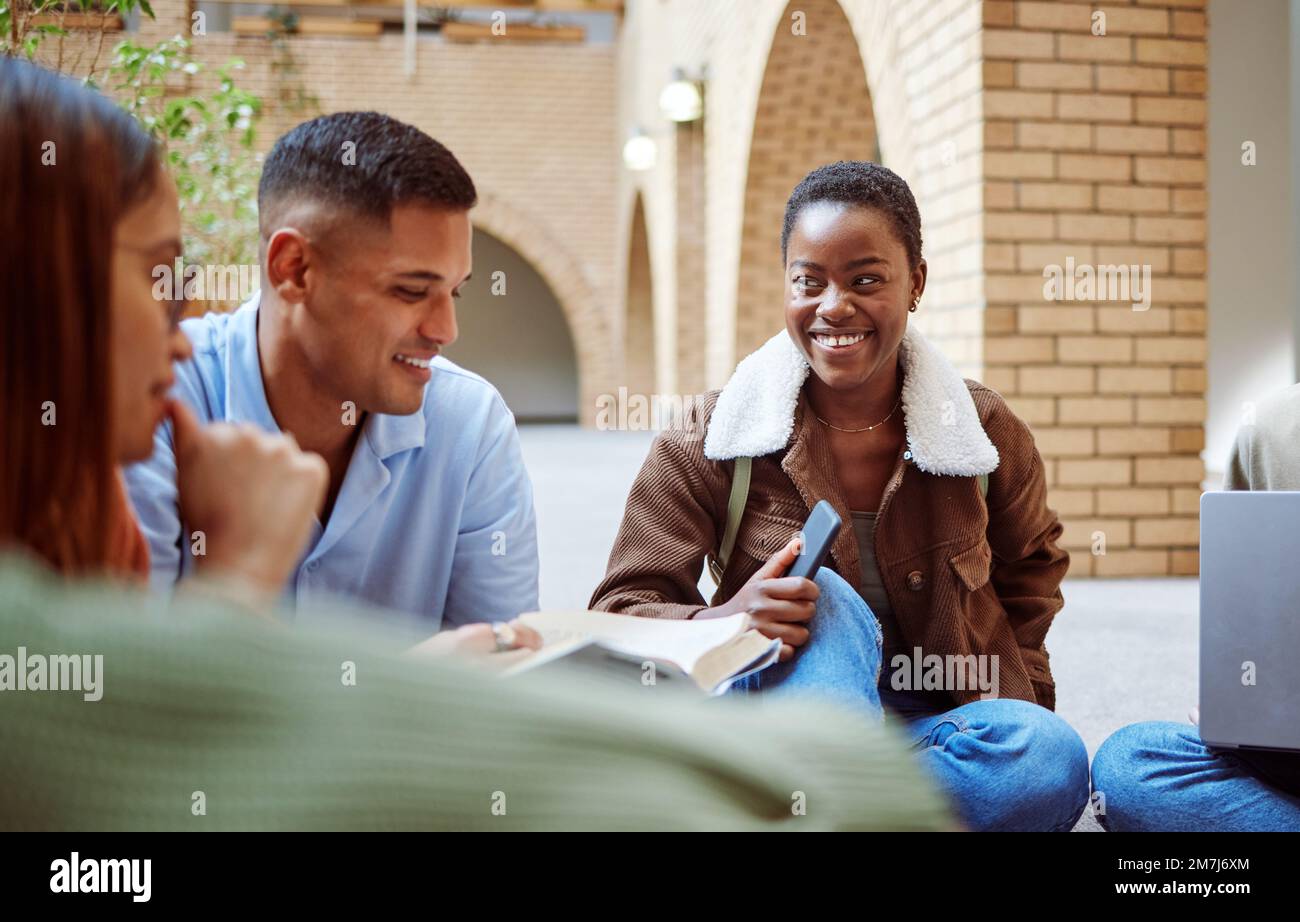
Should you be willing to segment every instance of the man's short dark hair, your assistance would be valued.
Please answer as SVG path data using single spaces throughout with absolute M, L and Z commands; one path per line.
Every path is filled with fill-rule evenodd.
M 324 115 L 302 123 L 279 138 L 265 159 L 259 186 L 258 201 L 263 234 L 269 231 L 268 222 L 275 219 L 277 205 L 303 199 L 320 202 L 387 224 L 395 205 L 420 203 L 455 211 L 469 210 L 477 201 L 475 186 L 465 169 L 446 147 L 419 129 L 378 112 L 357 111 Z
M 895 173 L 882 165 L 869 161 L 840 161 L 815 168 L 796 186 L 787 203 L 781 238 L 782 261 L 786 259 L 789 238 L 800 213 L 808 205 L 824 202 L 878 209 L 889 218 L 907 253 L 910 269 L 918 266 L 922 253 L 921 222 L 917 204 L 907 183 Z

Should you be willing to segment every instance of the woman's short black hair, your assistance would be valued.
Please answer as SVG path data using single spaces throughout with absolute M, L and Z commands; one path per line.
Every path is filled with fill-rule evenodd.
M 878 209 L 888 216 L 907 252 L 910 268 L 916 268 L 921 258 L 922 244 L 920 215 L 912 192 L 904 180 L 886 167 L 872 161 L 840 161 L 815 168 L 796 186 L 787 203 L 781 237 L 782 261 L 786 259 L 789 237 L 802 209 L 814 203 L 827 202 Z

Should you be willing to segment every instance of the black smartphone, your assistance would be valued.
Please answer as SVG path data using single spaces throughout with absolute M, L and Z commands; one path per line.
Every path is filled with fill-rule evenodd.
M 801 551 L 786 575 L 813 579 L 841 528 L 842 521 L 830 503 L 823 499 L 816 504 L 805 523 L 801 533 L 803 539 Z

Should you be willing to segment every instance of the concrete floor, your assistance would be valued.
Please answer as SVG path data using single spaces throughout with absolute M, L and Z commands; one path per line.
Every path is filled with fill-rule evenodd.
M 1078 730 L 1091 755 L 1111 732 L 1131 722 L 1159 719 L 1185 721 L 1197 698 L 1197 584 L 1195 578 L 1123 580 L 1066 580 L 1062 590 L 1066 601 L 1048 639 L 1058 691 L 1057 712 Z M 524 426 L 519 427 L 524 453 L 534 486 L 540 534 L 542 608 L 586 608 L 591 592 L 602 577 L 629 488 L 646 455 L 653 434 L 583 430 L 575 426 Z M 1087 812 L 1076 831 L 1098 829 Z

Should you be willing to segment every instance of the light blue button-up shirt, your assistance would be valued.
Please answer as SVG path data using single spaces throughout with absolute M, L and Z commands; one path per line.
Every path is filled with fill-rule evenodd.
M 514 419 L 496 390 L 487 381 L 440 356 L 434 361 L 421 412 L 406 416 L 367 414 L 340 490 L 324 529 L 317 521 L 305 553 L 286 588 L 285 603 L 297 609 L 299 619 L 311 618 L 313 596 L 347 596 L 392 610 L 396 621 L 430 632 L 475 621 L 505 620 L 538 607 L 538 571 L 536 525 L 531 484 L 524 465 Z M 212 314 L 183 322 L 182 327 L 193 344 L 193 361 L 176 365 L 176 395 L 190 405 L 201 420 L 252 423 L 271 433 L 279 430 L 266 398 L 257 343 L 257 297 L 232 314 Z M 125 470 L 130 497 L 150 546 L 153 587 L 168 591 L 193 565 L 193 539 L 180 521 L 172 433 L 169 423 L 157 429 L 153 458 Z

